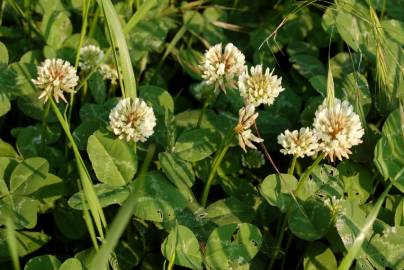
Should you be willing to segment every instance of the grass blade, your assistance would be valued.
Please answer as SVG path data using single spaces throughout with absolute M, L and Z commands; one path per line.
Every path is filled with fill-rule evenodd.
M 14 270 L 21 270 L 19 261 L 18 254 L 17 240 L 15 234 L 15 228 L 13 220 L 7 214 L 6 221 L 6 235 L 7 243 L 11 259 L 13 264 Z
M 125 37 L 122 26 L 119 20 L 118 16 L 112 3 L 110 0 L 98 0 L 99 5 L 100 5 L 106 20 L 108 32 L 109 32 L 111 41 L 120 81 L 122 90 L 124 97 L 130 97 L 134 98 L 137 96 L 136 89 L 136 81 L 127 45 Z
M 337 270 L 349 270 L 353 262 L 360 250 L 362 245 L 366 238 L 366 236 L 372 227 L 376 219 L 382 205 L 387 195 L 393 184 L 393 180 L 384 191 L 378 199 L 372 209 L 366 220 L 359 233 L 355 239 L 352 246 L 349 248 L 348 252 L 342 261 Z
M 138 9 L 136 11 L 134 14 L 127 23 L 124 28 L 124 32 L 125 34 L 127 33 L 136 26 L 139 21 L 145 17 L 150 9 L 155 6 L 155 5 L 157 1 L 155 0 L 147 0 L 149 1 L 145 1 L 143 5 Z
M 119 240 L 120 236 L 121 236 L 125 229 L 127 224 L 132 216 L 133 211 L 135 206 L 135 199 L 136 201 L 135 193 L 132 191 L 128 198 L 119 210 L 112 223 L 108 234 L 99 251 L 93 259 L 91 263 L 90 270 L 101 270 L 106 269 L 110 256 Z M 156 149 L 155 145 L 150 145 L 145 158 L 142 169 L 141 169 L 139 174 L 139 178 L 143 177 L 152 160 L 154 153 Z

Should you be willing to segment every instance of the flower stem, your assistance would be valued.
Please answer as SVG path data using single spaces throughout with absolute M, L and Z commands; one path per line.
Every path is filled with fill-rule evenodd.
M 294 171 L 297 159 L 297 156 L 293 156 L 293 157 L 290 168 L 289 167 L 288 174 L 293 175 L 294 173 Z
M 296 195 L 300 190 L 301 188 L 307 180 L 315 167 L 318 165 L 325 156 L 324 152 L 323 154 L 322 152 L 304 173 L 301 177 L 300 176 L 299 182 L 297 186 L 295 191 L 294 192 Z
M 213 99 L 215 95 L 215 91 L 213 90 L 209 95 L 204 102 L 203 106 L 200 113 L 196 127 L 197 128 L 199 128 L 202 122 L 203 117 L 206 110 L 208 106 L 211 102 Z
M 47 120 L 50 108 L 50 103 L 48 102 L 45 106 L 45 108 L 42 121 L 41 136 L 41 143 L 42 151 L 45 151 L 46 140 L 46 136 Z
M 206 207 L 206 205 L 210 189 L 219 166 L 229 148 L 229 145 L 227 145 L 221 149 L 219 153 L 215 158 L 213 162 L 211 170 L 206 183 L 202 194 L 201 203 L 202 207 Z
M 271 157 L 264 143 L 262 142 L 261 141 L 260 145 L 263 150 L 266 157 L 275 170 L 278 174 L 281 174 L 279 170 Z M 259 138 L 262 138 L 260 134 L 257 126 L 255 122 L 254 124 L 254 128 Z
M 80 55 L 80 51 L 83 44 L 86 33 L 88 22 L 88 16 L 90 5 L 90 0 L 83 0 L 83 21 L 81 29 L 80 37 L 78 46 L 76 50 L 75 62 L 74 66 L 77 72 L 78 64 L 79 66 Z M 75 93 L 74 91 L 70 96 L 70 105 L 68 113 L 68 122 L 70 123 L 73 108 Z
M 275 253 L 271 260 L 267 270 L 271 270 L 275 262 L 279 250 L 283 240 L 286 229 L 288 217 L 292 208 L 292 201 L 288 204 L 286 215 L 284 216 L 284 220 L 281 228 L 279 237 L 277 241 L 275 249 Z M 301 177 L 297 186 L 294 192 L 292 193 L 297 194 L 303 186 L 305 182 L 306 182 L 314 168 L 319 164 L 326 154 L 322 153 L 321 153 L 313 163 L 307 169 Z
M 202 207 L 206 207 L 206 205 L 210 189 L 217 171 L 224 157 L 230 146 L 231 139 L 233 135 L 233 130 L 230 129 L 229 131 L 223 140 L 218 152 L 217 151 L 212 164 L 211 170 L 209 174 L 208 178 L 205 184 L 201 198 L 201 203 Z

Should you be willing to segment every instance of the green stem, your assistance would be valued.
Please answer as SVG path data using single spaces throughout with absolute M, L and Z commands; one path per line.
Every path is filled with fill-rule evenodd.
M 83 45 L 88 23 L 88 15 L 91 2 L 91 0 L 83 0 L 83 22 L 82 24 L 80 36 L 79 43 L 76 49 L 75 64 L 74 66 L 77 71 L 77 69 L 79 64 L 80 56 L 80 52 Z M 68 123 L 70 123 L 73 108 L 75 93 L 77 92 L 73 92 L 70 96 L 70 103 L 68 115 Z
M 289 167 L 288 174 L 293 175 L 294 173 L 294 171 L 296 163 L 298 157 L 297 156 L 293 156 L 293 157 L 290 168 Z
M 271 270 L 274 265 L 276 260 L 279 253 L 279 250 L 281 246 L 286 230 L 287 222 L 287 216 L 286 214 L 283 218 L 283 220 L 279 236 L 277 242 L 276 241 L 275 251 L 272 258 L 271 259 L 269 264 L 267 270 Z M 289 213 L 289 209 L 288 207 L 288 211 Z
M 271 260 L 267 270 L 271 270 L 274 264 L 278 254 L 278 252 L 282 243 L 286 229 L 287 223 L 287 218 L 292 208 L 292 200 L 288 205 L 286 214 L 282 225 L 280 234 L 276 244 L 275 253 Z M 294 194 L 298 194 L 300 190 L 309 177 L 314 168 L 319 164 L 326 154 L 322 153 L 321 153 L 314 162 L 310 166 L 301 177 L 297 186 L 294 192 Z
M 216 175 L 217 170 L 219 167 L 224 157 L 230 146 L 230 139 L 232 138 L 233 134 L 233 130 L 230 130 L 227 134 L 223 140 L 218 152 L 216 152 L 216 154 L 212 164 L 211 170 L 209 174 L 208 178 L 205 184 L 201 198 L 201 205 L 202 207 L 206 207 L 206 205 L 211 186 Z
M 148 149 L 146 157 L 139 171 L 139 175 L 141 175 L 145 174 L 150 166 L 152 160 L 155 152 L 156 150 L 156 146 L 155 144 L 151 144 Z
M 221 163 L 226 153 L 229 148 L 229 145 L 223 147 L 219 153 L 215 158 L 212 165 L 212 168 L 209 175 L 203 191 L 201 201 L 201 205 L 204 207 L 206 207 L 206 205 L 210 189 L 213 182 L 214 178 L 216 175 L 217 170 Z
M 48 102 L 45 106 L 45 110 L 43 116 L 41 132 L 41 146 L 43 151 L 45 150 L 46 140 L 46 136 L 47 120 L 50 108 L 50 103 Z
M 15 12 L 19 14 L 22 19 L 34 33 L 43 43 L 44 39 L 41 33 L 38 29 L 33 20 L 30 20 L 29 18 L 24 12 L 21 8 L 16 1 L 12 0 L 6 0 L 9 4 L 14 10 Z
M 281 270 L 284 270 L 285 268 L 286 260 L 288 252 L 289 249 L 293 238 L 293 236 L 291 233 L 288 238 L 286 247 L 285 251 L 285 255 L 282 260 L 281 266 Z
M 93 18 L 91 23 L 88 35 L 89 37 L 93 37 L 98 21 L 101 10 L 99 5 L 98 4 Z
M 325 154 L 323 153 L 321 153 L 312 164 L 304 173 L 299 180 L 299 182 L 294 192 L 297 195 L 301 188 L 307 180 L 315 167 L 322 161 L 325 156 Z
M 209 95 L 204 102 L 203 106 L 200 113 L 196 127 L 197 128 L 199 128 L 202 122 L 203 117 L 208 106 L 211 102 L 215 96 L 215 91 L 213 90 Z
M 90 175 L 81 156 L 77 145 L 70 131 L 68 122 L 66 120 L 62 115 L 52 98 L 49 99 L 49 100 L 58 120 L 62 127 L 69 141 L 72 146 L 77 166 L 82 183 L 83 191 L 89 205 L 90 211 L 94 220 L 96 226 L 101 239 L 104 239 L 104 235 L 103 228 L 106 228 L 106 220 L 101 206 L 93 187 Z
M 94 270 L 105 269 L 106 265 L 108 264 L 108 260 L 115 247 L 123 233 L 128 223 L 131 219 L 133 215 L 133 210 L 136 205 L 136 201 L 138 197 L 136 192 L 132 190 L 128 198 L 119 209 L 111 224 L 109 232 L 99 251 L 96 255 L 91 261 L 89 269 Z M 149 146 L 149 147 L 141 169 L 139 175 L 135 181 L 138 181 L 143 178 L 145 173 L 148 169 L 152 161 L 156 148 L 157 147 L 153 144 Z

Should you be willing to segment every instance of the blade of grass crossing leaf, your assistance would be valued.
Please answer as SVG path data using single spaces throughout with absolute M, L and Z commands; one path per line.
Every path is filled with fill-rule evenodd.
M 106 220 L 101 206 L 97 196 L 92 185 L 92 181 L 81 156 L 77 145 L 74 140 L 67 123 L 53 100 L 54 99 L 50 99 L 51 104 L 54 111 L 68 139 L 72 146 L 74 155 L 76 160 L 77 168 L 78 169 L 84 196 L 88 203 L 90 211 L 96 225 L 99 234 L 102 239 L 104 238 L 103 228 L 106 228 Z
M 147 2 L 146 0 L 134 14 L 127 23 L 124 28 L 124 32 L 125 34 L 127 33 L 136 26 L 138 22 L 142 20 L 147 14 L 150 9 L 155 6 L 155 5 L 157 1 L 155 0 L 148 0 Z
M 6 220 L 6 231 L 7 243 L 9 251 L 10 256 L 13 264 L 14 270 L 21 270 L 19 261 L 18 254 L 17 240 L 15 234 L 15 228 L 13 220 L 7 215 Z
M 110 256 L 119 240 L 127 225 L 132 215 L 135 205 L 136 196 L 132 191 L 128 198 L 119 210 L 117 214 L 111 224 L 110 229 L 99 251 L 93 259 L 90 266 L 89 270 L 103 270 L 107 267 Z M 139 178 L 143 177 L 143 172 L 145 172 L 149 166 L 153 158 L 154 153 L 156 149 L 155 145 L 151 145 L 148 150 L 141 170 L 140 171 Z
M 108 31 L 110 32 L 113 49 L 117 65 L 118 72 L 121 83 L 123 86 L 122 92 L 123 91 L 125 97 L 130 97 L 134 98 L 137 96 L 136 89 L 136 82 L 130 57 L 125 37 L 122 26 L 120 22 L 117 14 L 113 5 L 110 0 L 98 0 L 104 14 L 106 20 Z
M 363 225 L 354 241 L 352 246 L 349 248 L 348 252 L 342 261 L 337 270 L 349 270 L 353 262 L 360 250 L 362 245 L 366 238 L 366 236 L 372 227 L 376 219 L 382 205 L 387 195 L 393 184 L 393 180 L 384 191 L 378 199 L 373 207 L 366 220 L 364 225 Z
M 148 11 L 154 6 L 153 1 L 155 4 L 156 0 L 150 0 L 143 4 L 135 13 L 129 21 L 124 27 L 124 32 L 125 34 L 132 30 L 143 17 L 147 15 L 147 11 Z M 98 6 L 93 19 L 90 29 L 89 33 L 89 37 L 92 37 L 95 30 L 95 26 L 98 20 L 99 14 L 101 9 L 100 6 Z M 81 83 L 76 87 L 76 91 L 79 91 L 93 74 L 101 65 L 101 63 L 91 71 L 82 80 L 81 78 Z M 104 60 L 108 58 L 109 57 L 112 50 L 112 46 L 106 50 L 104 57 Z M 139 13 L 141 15 L 136 15 Z

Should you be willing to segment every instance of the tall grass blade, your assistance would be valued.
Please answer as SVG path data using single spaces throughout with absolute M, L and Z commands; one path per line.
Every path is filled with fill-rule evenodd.
M 122 26 L 119 20 L 118 16 L 112 3 L 110 0 L 98 0 L 99 5 L 100 5 L 107 23 L 107 28 L 111 38 L 112 47 L 114 54 L 115 60 L 124 97 L 130 97 L 134 98 L 137 96 L 136 87 L 136 81 L 127 45 L 125 37 Z
M 54 99 L 50 99 L 51 105 L 55 113 L 57 118 L 63 129 L 68 139 L 72 146 L 74 155 L 76 160 L 77 167 L 79 174 L 84 195 L 87 202 L 93 219 L 98 231 L 100 237 L 103 239 L 104 235 L 103 228 L 106 228 L 106 220 L 100 203 L 93 187 L 91 178 L 89 173 L 80 154 L 77 144 L 74 140 L 69 128 L 68 124 L 65 118 L 64 118 L 53 100 Z M 95 229 L 92 228 L 88 228 L 90 232 Z M 91 240 L 94 242 L 97 240 L 93 239 Z
M 373 225 L 376 219 L 382 205 L 387 195 L 393 184 L 393 180 L 384 191 L 378 199 L 373 207 L 366 220 L 364 225 L 363 225 L 354 241 L 352 246 L 349 248 L 348 252 L 342 261 L 337 270 L 349 270 L 353 262 L 360 250 L 363 243 L 366 239 L 366 237 Z
M 147 14 L 150 9 L 154 7 L 157 2 L 157 0 L 150 0 L 146 1 L 138 8 L 134 14 L 127 23 L 124 28 L 124 33 L 126 34 L 137 25 L 137 23 L 143 19 Z
M 14 270 L 21 270 L 18 255 L 18 251 L 17 240 L 15 234 L 15 228 L 13 220 L 7 214 L 6 221 L 6 234 L 7 244 L 9 251 L 10 256 L 13 264 Z
M 135 192 L 132 191 L 128 198 L 119 210 L 117 214 L 111 224 L 110 229 L 99 251 L 93 259 L 90 266 L 89 270 L 102 270 L 107 269 L 107 265 L 109 261 L 111 255 L 114 249 L 126 227 L 132 215 L 135 205 L 136 198 L 135 196 Z M 155 145 L 150 145 L 148 150 L 142 167 L 139 174 L 139 178 L 144 177 L 144 173 L 147 169 L 151 162 L 156 149 Z

